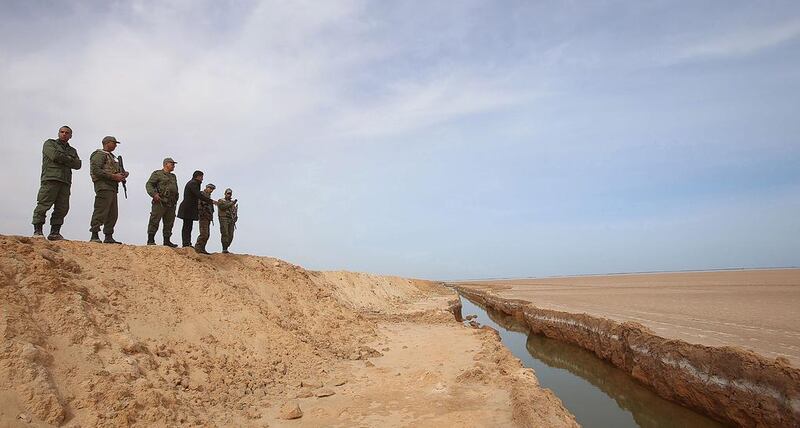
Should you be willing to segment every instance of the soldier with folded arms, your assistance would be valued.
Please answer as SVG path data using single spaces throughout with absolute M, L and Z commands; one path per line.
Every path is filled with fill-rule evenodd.
M 51 230 L 47 238 L 51 240 L 61 240 L 65 238 L 59 233 L 69 209 L 69 203 L 71 190 L 72 170 L 81 169 L 82 163 L 75 148 L 68 143 L 72 136 L 72 131 L 70 127 L 65 125 L 58 130 L 58 139 L 49 139 L 44 142 L 42 152 L 42 163 L 40 187 L 37 197 L 37 204 L 33 212 L 32 223 L 34 227 L 33 237 L 44 237 L 43 228 L 48 210 L 53 206 L 53 211 L 50 218 Z

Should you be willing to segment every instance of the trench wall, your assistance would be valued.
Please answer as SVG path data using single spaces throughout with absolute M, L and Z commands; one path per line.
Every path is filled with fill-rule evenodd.
M 741 426 L 800 427 L 800 370 L 780 361 L 769 360 L 754 353 L 731 347 L 711 347 L 660 337 L 643 325 L 629 322 L 623 323 L 584 314 L 575 314 L 538 308 L 526 301 L 500 298 L 488 292 L 455 286 L 465 297 L 511 316 L 525 323 L 534 333 L 575 344 L 593 352 L 599 357 L 610 362 L 652 389 L 661 396 L 708 415 L 720 421 Z

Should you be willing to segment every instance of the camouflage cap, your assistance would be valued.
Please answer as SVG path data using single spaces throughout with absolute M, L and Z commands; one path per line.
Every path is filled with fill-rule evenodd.
M 210 183 L 206 185 L 206 188 L 209 188 L 213 190 L 217 188 L 216 187 L 214 184 Z
M 232 189 L 230 188 L 226 188 L 228 189 L 225 189 L 224 193 L 232 193 Z
M 163 164 L 171 163 L 175 164 L 178 163 L 171 158 L 172 157 L 168 157 L 163 160 Z
M 119 144 L 121 144 L 122 143 L 115 138 L 116 137 L 110 136 L 105 136 L 102 140 L 102 144 L 104 145 L 109 142 L 113 142 Z

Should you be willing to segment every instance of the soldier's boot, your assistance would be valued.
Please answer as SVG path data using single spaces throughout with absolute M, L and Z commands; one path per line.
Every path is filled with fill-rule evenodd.
M 122 244 L 122 243 L 113 239 L 113 235 L 111 234 L 106 234 L 103 243 L 112 244 Z
M 61 225 L 51 225 L 51 229 L 50 233 L 47 237 L 48 240 L 52 241 L 63 240 L 64 238 L 60 233 L 60 231 Z
M 147 246 L 148 245 L 156 245 L 155 239 L 155 235 L 154 233 L 152 234 L 148 234 Z
M 227 246 L 223 246 L 222 253 L 225 254 L 229 254 L 229 252 L 227 248 L 228 248 Z
M 92 231 L 91 234 L 90 242 L 93 242 L 100 243 L 101 241 L 99 237 L 99 232 L 97 231 Z
M 200 248 L 202 247 L 195 246 L 195 251 L 200 254 L 210 255 L 210 253 L 208 253 L 204 247 Z
M 178 245 L 173 243 L 170 241 L 170 237 L 166 237 L 165 235 L 163 242 L 163 245 L 166 246 L 173 248 L 177 247 Z
M 36 238 L 44 238 L 43 229 L 43 224 L 34 224 L 34 228 L 33 237 Z

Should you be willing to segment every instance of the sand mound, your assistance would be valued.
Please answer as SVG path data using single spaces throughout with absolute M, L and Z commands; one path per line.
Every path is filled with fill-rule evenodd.
M 121 425 L 158 422 L 236 424 L 245 421 L 251 408 L 257 409 L 303 378 L 319 377 L 331 361 L 359 354 L 364 341 L 374 336 L 373 325 L 331 296 L 332 291 L 298 267 L 272 258 L 215 255 L 201 258 L 191 250 L 174 250 L 162 247 L 113 247 L 73 242 L 52 243 L 24 238 L 0 237 L 0 299 L 3 303 L 0 331 L 0 388 L 5 422 L 21 413 L 51 425 L 71 421 L 84 425 Z
M 389 276 L 380 276 L 362 273 L 357 273 L 342 271 L 332 271 L 328 272 L 314 272 L 314 276 L 323 283 L 335 285 L 334 293 L 339 300 L 348 306 L 362 310 L 375 311 L 396 311 L 400 307 L 408 306 L 414 302 L 423 299 L 434 286 L 430 282 Z

